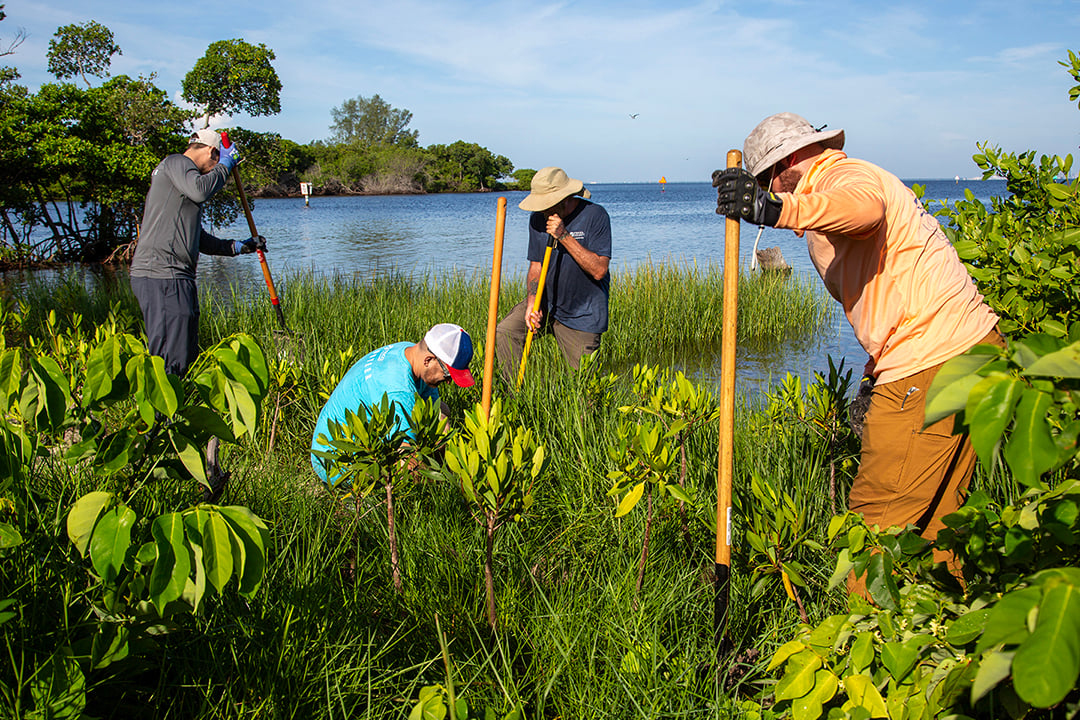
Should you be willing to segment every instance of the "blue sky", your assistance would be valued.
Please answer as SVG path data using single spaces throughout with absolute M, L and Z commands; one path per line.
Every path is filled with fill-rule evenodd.
M 236 116 L 227 123 L 276 133 L 301 143 L 328 137 L 332 108 L 348 98 L 378 94 L 394 106 L 410 110 L 422 145 L 467 140 L 509 157 L 518 168 L 558 165 L 585 181 L 705 181 L 762 117 L 784 110 L 800 113 L 816 125 L 846 129 L 848 154 L 871 160 L 907 179 L 979 175 L 971 158 L 981 140 L 1009 150 L 1065 155 L 1076 151 L 1080 140 L 1080 112 L 1066 95 L 1074 82 L 1058 62 L 1080 48 L 1080 2 L 1052 0 L 890 3 L 783 0 L 682 2 L 409 0 L 375 2 L 335 0 L 200 4 L 131 0 L 5 0 L 7 19 L 0 24 L 0 45 L 22 27 L 29 36 L 14 54 L 0 61 L 16 66 L 31 89 L 53 79 L 46 72 L 48 43 L 58 26 L 93 19 L 111 28 L 124 54 L 113 59 L 112 74 L 157 74 L 156 84 L 178 99 L 181 80 L 214 40 L 237 38 L 271 47 L 282 86 L 280 115 L 263 118 Z

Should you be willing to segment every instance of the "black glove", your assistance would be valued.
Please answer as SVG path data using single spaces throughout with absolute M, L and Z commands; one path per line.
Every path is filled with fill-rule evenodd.
M 854 432 L 861 438 L 863 430 L 865 416 L 870 404 L 875 383 L 874 377 L 868 375 L 864 375 L 860 382 L 856 396 L 849 405 L 849 423 Z
M 713 186 L 718 188 L 717 214 L 722 214 L 730 218 L 746 221 L 756 225 L 766 225 L 774 227 L 778 221 L 782 210 L 782 201 L 773 193 L 762 190 L 753 176 L 741 168 L 728 168 L 713 172 Z
M 262 235 L 242 241 L 234 241 L 233 247 L 235 255 L 253 253 L 257 250 L 267 251 L 265 239 Z

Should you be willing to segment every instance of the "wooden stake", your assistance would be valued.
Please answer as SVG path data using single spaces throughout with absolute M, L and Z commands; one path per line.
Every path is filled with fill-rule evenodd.
M 720 428 L 718 450 L 715 579 L 714 629 L 718 655 L 722 655 L 728 616 L 730 585 L 731 530 L 733 455 L 735 371 L 737 317 L 737 301 L 739 270 L 739 242 L 740 220 L 728 218 L 725 223 L 725 241 L 722 322 L 720 404 Z M 742 160 L 741 151 L 731 149 L 727 155 L 727 168 L 740 167 Z
M 482 407 L 485 418 L 490 416 L 496 342 L 496 333 L 499 292 L 500 288 L 503 244 L 507 201 L 506 197 L 499 197 L 497 203 L 496 223 L 493 254 L 485 351 L 482 397 Z

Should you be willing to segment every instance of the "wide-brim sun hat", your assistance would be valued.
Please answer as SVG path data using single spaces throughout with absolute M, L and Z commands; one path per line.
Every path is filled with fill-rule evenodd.
M 221 137 L 219 133 L 213 130 L 204 128 L 199 130 L 192 134 L 189 142 L 198 142 L 216 149 L 220 150 L 221 142 Z
M 526 211 L 541 212 L 553 207 L 566 198 L 578 194 L 587 199 L 592 195 L 585 189 L 582 181 L 570 178 L 561 168 L 553 167 L 546 167 L 536 172 L 531 182 L 531 192 L 519 204 L 519 208 Z
M 770 116 L 761 121 L 747 137 L 744 143 L 743 154 L 744 165 L 749 173 L 757 177 L 784 158 L 799 150 L 812 144 L 817 143 L 827 148 L 842 149 L 844 145 L 844 129 L 822 131 L 816 129 L 804 118 L 794 113 L 782 112 Z
M 470 387 L 474 385 L 475 381 L 469 369 L 469 364 L 473 355 L 473 347 L 470 335 L 460 326 L 450 323 L 442 323 L 434 325 L 425 335 L 424 340 L 428 349 L 447 366 L 452 380 L 455 384 L 461 387 Z

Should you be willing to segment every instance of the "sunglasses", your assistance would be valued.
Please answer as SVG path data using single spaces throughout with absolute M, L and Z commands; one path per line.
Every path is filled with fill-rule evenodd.
M 451 379 L 451 374 L 446 364 L 438 357 L 433 355 L 443 373 L 443 379 L 447 380 Z

